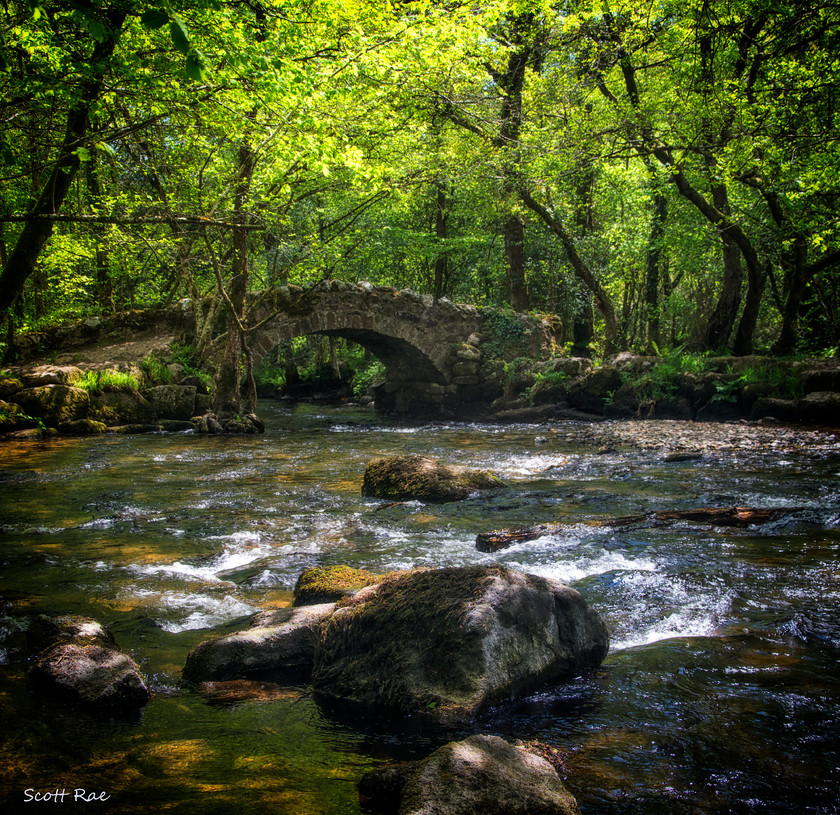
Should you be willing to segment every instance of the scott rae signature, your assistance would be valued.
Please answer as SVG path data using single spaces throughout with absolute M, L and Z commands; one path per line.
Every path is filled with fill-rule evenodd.
M 64 803 L 69 801 L 82 802 L 107 801 L 111 796 L 104 791 L 99 792 L 91 791 L 90 792 L 82 788 L 77 788 L 72 791 L 65 789 L 50 791 L 37 791 L 32 788 L 24 789 L 24 802 L 45 802 Z

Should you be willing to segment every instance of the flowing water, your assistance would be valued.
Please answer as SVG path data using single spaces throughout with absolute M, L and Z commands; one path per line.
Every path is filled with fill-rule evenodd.
M 402 426 L 357 409 L 262 404 L 269 431 L 264 436 L 232 438 L 168 434 L 8 444 L 0 449 L 0 708 L 2 735 L 0 803 L 19 803 L 30 793 L 68 790 L 64 806 L 78 787 L 110 798 L 85 807 L 120 813 L 360 813 L 356 782 L 367 769 L 426 755 L 443 742 L 476 731 L 547 742 L 563 754 L 566 782 L 586 815 L 605 813 L 840 813 L 840 440 L 829 433 L 767 432 L 750 445 L 711 445 L 700 459 L 667 463 L 657 446 L 632 444 L 633 425 L 615 425 L 625 435 L 604 448 L 586 425 L 516 426 L 445 424 Z M 611 651 L 599 670 L 490 711 L 465 730 L 440 732 L 411 722 L 324 709 L 303 684 L 285 684 L 270 700 L 219 704 L 178 684 L 188 649 L 212 633 L 238 630 L 260 608 L 287 605 L 297 576 L 309 565 L 344 563 L 373 570 L 495 562 L 572 584 L 602 613 L 611 631 Z M 138 717 L 111 719 L 79 712 L 30 692 L 25 681 L 27 620 L 37 613 L 85 614 L 103 622 L 139 664 L 155 696 Z M 455 464 L 494 469 L 510 486 L 495 494 L 437 506 L 413 502 L 392 506 L 359 495 L 365 463 L 375 455 L 421 452 Z M 675 524 L 611 525 L 608 519 L 655 510 L 722 506 L 799 507 L 802 511 L 766 526 L 744 529 Z M 551 534 L 490 555 L 475 550 L 477 532 L 546 522 L 561 524 Z M 673 428 L 641 423 L 645 434 L 665 440 Z M 737 435 L 740 430 L 721 426 L 705 433 Z M 692 425 L 682 425 L 682 440 L 692 437 Z

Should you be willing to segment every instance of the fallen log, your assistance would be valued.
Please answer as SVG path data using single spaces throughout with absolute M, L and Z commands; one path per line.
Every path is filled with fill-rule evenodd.
M 626 526 L 644 523 L 671 523 L 681 521 L 706 525 L 743 528 L 765 524 L 801 511 L 801 508 L 756 508 L 731 506 L 718 508 L 701 508 L 686 510 L 653 511 L 648 513 L 608 519 L 596 519 L 583 521 L 588 526 Z M 476 547 L 478 551 L 492 553 L 516 544 L 533 540 L 559 531 L 568 527 L 568 524 L 542 524 L 518 529 L 501 529 L 479 534 L 476 539 Z

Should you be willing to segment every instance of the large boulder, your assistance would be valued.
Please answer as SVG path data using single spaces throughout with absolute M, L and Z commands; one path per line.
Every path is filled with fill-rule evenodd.
M 490 472 L 451 467 L 443 464 L 429 457 L 420 455 L 408 455 L 372 459 L 366 466 L 361 493 L 366 496 L 402 500 L 415 499 L 432 502 L 443 502 L 460 500 L 477 491 L 503 487 L 503 482 Z
M 35 686 L 87 707 L 106 712 L 118 710 L 128 711 L 140 707 L 149 700 L 150 694 L 135 662 L 119 650 L 112 636 L 97 622 L 89 618 L 69 617 L 41 618 L 33 625 L 29 640 L 42 647 L 29 672 L 30 682 Z
M 47 425 L 55 427 L 64 422 L 72 421 L 86 417 L 89 409 L 90 399 L 87 391 L 77 387 L 58 384 L 50 384 L 42 386 L 25 388 L 14 395 L 14 401 L 23 407 L 26 412 L 33 416 L 42 418 Z
M 24 386 L 21 380 L 16 377 L 9 377 L 0 375 L 0 400 L 7 400 L 15 394 L 22 390 Z
M 319 627 L 323 620 L 330 615 L 335 607 L 334 602 L 292 609 L 288 608 L 257 613 L 248 629 L 201 642 L 188 655 L 182 674 L 184 680 L 191 683 L 247 678 L 255 672 L 300 671 L 309 672 L 312 667 Z
M 493 735 L 475 735 L 461 741 L 448 743 L 423 760 L 397 767 L 369 772 L 359 781 L 359 791 L 367 807 L 375 811 L 400 815 L 579 815 L 579 809 L 574 798 L 561 781 L 554 767 L 544 758 Z
M 573 406 L 585 411 L 603 414 L 605 402 L 621 387 L 623 380 L 620 372 L 615 367 L 604 365 L 595 369 L 571 385 L 568 394 L 568 400 Z
M 75 366 L 63 366 L 41 365 L 34 368 L 24 371 L 21 376 L 25 387 L 38 387 L 51 384 L 74 385 L 84 376 L 83 371 Z
M 6 402 L 0 399 L 0 432 L 6 432 L 14 430 L 24 426 L 29 418 L 26 413 L 20 405 Z
M 188 420 L 195 415 L 195 405 L 196 387 L 191 385 L 161 385 L 143 390 L 143 395 L 151 404 L 157 418 Z
M 321 694 L 336 699 L 386 706 L 399 712 L 425 714 L 439 721 L 465 721 L 487 706 L 533 690 L 548 681 L 570 676 L 599 664 L 607 653 L 609 636 L 602 620 L 575 589 L 497 565 L 398 572 L 344 600 L 322 625 L 314 655 L 313 688 Z
M 92 396 L 90 413 L 91 417 L 108 425 L 115 426 L 131 424 L 146 424 L 154 421 L 156 414 L 155 407 L 137 391 L 104 391 Z

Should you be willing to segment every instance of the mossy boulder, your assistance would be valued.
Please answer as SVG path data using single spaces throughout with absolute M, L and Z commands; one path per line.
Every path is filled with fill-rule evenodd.
M 304 570 L 298 579 L 294 588 L 294 606 L 298 607 L 338 601 L 344 597 L 351 596 L 361 589 L 381 580 L 383 576 L 364 570 L 344 565 L 326 567 L 314 567 Z
M 161 385 L 144 390 L 142 395 L 150 402 L 157 418 L 188 420 L 195 415 L 195 405 L 196 387 L 191 385 Z
M 63 366 L 41 365 L 34 368 L 24 371 L 21 376 L 25 387 L 30 388 L 53 384 L 68 385 L 72 386 L 79 382 L 84 374 L 82 370 L 75 366 Z
M 25 388 L 14 395 L 14 401 L 23 407 L 26 412 L 33 416 L 42 418 L 47 425 L 55 427 L 62 423 L 86 417 L 89 409 L 90 401 L 88 392 L 83 389 L 71 386 L 58 384 L 49 384 L 44 386 Z
M 57 427 L 59 434 L 67 436 L 82 436 L 99 435 L 103 434 L 107 431 L 107 427 L 104 423 L 88 418 L 83 418 L 62 423 Z
M 151 696 L 137 666 L 130 657 L 119 650 L 112 636 L 96 621 L 81 617 L 61 617 L 52 619 L 44 618 L 35 623 L 29 640 L 42 646 L 29 672 L 29 679 L 33 686 L 89 708 L 106 712 L 118 710 L 129 711 L 145 705 Z
M 365 469 L 361 495 L 399 500 L 409 500 L 414 499 L 431 502 L 444 502 L 462 500 L 477 491 L 499 488 L 505 486 L 500 479 L 488 471 L 472 470 L 447 466 L 430 457 L 419 455 L 408 455 L 372 459 Z
M 582 410 L 599 414 L 603 413 L 605 404 L 609 399 L 621 386 L 623 382 L 621 374 L 615 367 L 604 365 L 592 371 L 573 383 L 569 388 L 568 401 L 575 407 Z
M 0 432 L 8 432 L 23 427 L 29 423 L 29 418 L 21 406 L 14 403 L 10 403 L 0 400 Z
M 191 683 L 247 678 L 255 672 L 295 671 L 308 673 L 312 667 L 317 636 L 322 621 L 332 613 L 335 603 L 323 604 L 261 612 L 254 617 L 248 629 L 201 642 L 188 655 L 182 674 L 184 680 Z
M 111 426 L 133 424 L 145 424 L 150 423 L 155 419 L 156 411 L 152 404 L 137 391 L 127 391 L 105 391 L 91 396 L 90 417 Z
M 554 767 L 545 758 L 493 735 L 475 735 L 461 741 L 447 743 L 424 760 L 366 773 L 359 782 L 360 794 L 367 808 L 375 812 L 403 815 L 534 815 L 579 815 L 579 809 L 574 798 L 561 781 Z
M 22 390 L 24 386 L 21 380 L 16 377 L 4 377 L 0 376 L 0 399 L 7 400 L 15 394 Z
M 343 601 L 321 627 L 314 657 L 313 688 L 332 699 L 381 705 L 404 714 L 425 714 L 438 721 L 464 721 L 490 705 L 532 690 L 544 684 L 598 665 L 607 653 L 609 636 L 602 620 L 575 589 L 498 565 L 399 572 Z

